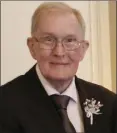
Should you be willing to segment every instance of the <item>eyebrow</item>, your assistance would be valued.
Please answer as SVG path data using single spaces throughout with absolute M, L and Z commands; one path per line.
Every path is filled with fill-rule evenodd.
M 43 32 L 40 34 L 47 36 L 45 35 L 49 35 L 57 37 L 54 33 L 48 32 Z M 68 34 L 63 37 L 74 37 L 79 38 L 74 34 Z
M 56 36 L 52 33 L 48 32 L 41 32 L 42 35 L 51 35 Z

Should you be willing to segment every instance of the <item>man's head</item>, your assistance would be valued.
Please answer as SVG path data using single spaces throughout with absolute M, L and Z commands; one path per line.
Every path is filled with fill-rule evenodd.
M 75 9 L 70 8 L 69 6 L 63 3 L 57 2 L 46 2 L 39 6 L 34 13 L 33 17 L 32 18 L 32 24 L 31 31 L 32 37 L 28 39 L 28 46 L 30 50 L 32 56 L 37 62 L 39 66 L 41 72 L 45 78 L 56 80 L 67 80 L 72 78 L 76 73 L 79 63 L 84 57 L 86 51 L 88 47 L 88 42 L 84 41 L 85 31 L 85 24 L 83 18 L 80 13 L 80 12 Z

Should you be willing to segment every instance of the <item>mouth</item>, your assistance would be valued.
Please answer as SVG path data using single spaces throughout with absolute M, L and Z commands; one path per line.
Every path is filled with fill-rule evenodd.
M 68 65 L 70 63 L 66 63 L 56 62 L 51 62 L 51 64 L 56 65 Z

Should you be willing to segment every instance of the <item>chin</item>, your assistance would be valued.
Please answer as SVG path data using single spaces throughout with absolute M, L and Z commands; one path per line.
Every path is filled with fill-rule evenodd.
M 45 67 L 43 67 L 41 70 L 42 73 L 45 78 L 53 80 L 69 80 L 73 78 L 75 74 L 75 70 L 74 72 L 72 68 L 72 70 L 67 67 L 66 68 L 64 67 L 52 67 L 54 68 L 50 67 L 52 68 L 48 67 L 43 68 Z
M 53 80 L 60 80 L 58 81 L 63 80 L 61 81 L 72 79 L 74 75 L 70 75 L 62 73 L 63 74 L 58 73 L 54 74 L 56 73 L 51 74 L 53 73 L 46 75 L 46 78 Z

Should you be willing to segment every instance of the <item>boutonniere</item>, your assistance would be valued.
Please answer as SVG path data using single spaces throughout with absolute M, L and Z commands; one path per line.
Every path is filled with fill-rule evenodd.
M 86 117 L 89 118 L 90 118 L 90 123 L 92 126 L 93 122 L 93 117 L 94 113 L 96 115 L 103 114 L 101 113 L 100 112 L 100 107 L 101 107 L 104 105 L 100 103 L 100 101 L 97 102 L 93 97 L 91 100 L 87 99 L 86 100 L 84 103 L 84 107 L 85 105 L 84 109 L 86 113 Z

